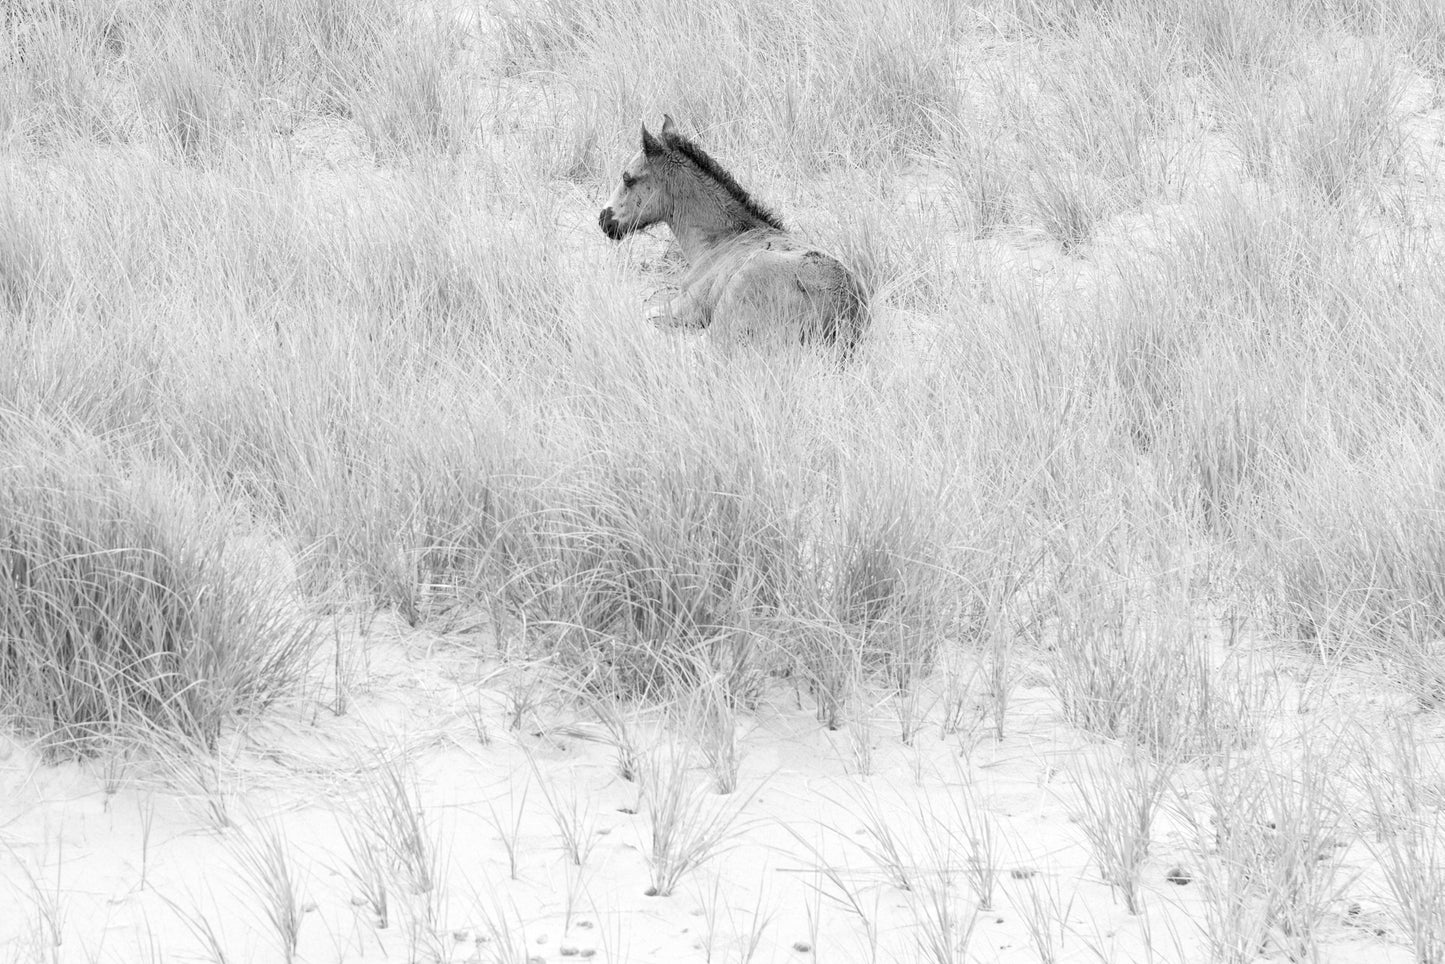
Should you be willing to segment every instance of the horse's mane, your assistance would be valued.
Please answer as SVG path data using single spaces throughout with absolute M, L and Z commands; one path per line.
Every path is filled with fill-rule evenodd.
M 785 226 L 779 217 L 755 199 L 701 147 L 693 141 L 679 134 L 669 133 L 662 136 L 663 142 L 667 148 L 685 157 L 705 175 L 720 186 L 750 214 L 770 227 L 779 230 L 785 230 Z

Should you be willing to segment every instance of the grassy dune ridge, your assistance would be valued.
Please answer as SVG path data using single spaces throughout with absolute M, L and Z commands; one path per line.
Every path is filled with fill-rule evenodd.
M 975 0 L 971 2 L 536 0 L 459 4 L 385 0 L 15 0 L 0 33 L 0 714 L 60 755 L 187 743 L 203 758 L 274 704 L 344 709 L 339 620 L 392 612 L 420 631 L 486 624 L 468 646 L 582 698 L 616 733 L 637 706 L 667 706 L 713 737 L 769 701 L 796 701 L 829 727 L 870 732 L 881 714 L 909 745 L 926 717 L 944 734 L 971 713 L 1006 739 L 1012 693 L 1042 679 L 1069 724 L 1180 766 L 1205 766 L 1218 813 L 1243 812 L 1229 756 L 1274 743 L 1269 676 L 1365 673 L 1425 715 L 1392 735 L 1396 775 L 1436 732 L 1445 689 L 1445 326 L 1445 167 L 1445 14 L 1434 0 Z M 722 358 L 703 337 L 659 333 L 642 320 L 646 288 L 666 284 L 672 256 L 656 236 L 612 247 L 593 222 L 639 130 L 669 111 L 765 202 L 854 265 L 873 290 L 874 324 L 857 363 L 841 373 L 819 358 Z M 1269 938 L 1298 960 L 1316 953 L 1332 881 L 1298 882 L 1309 855 L 1219 832 L 1203 929 L 1213 960 L 1246 961 Z M 1438 850 L 1400 829 L 1379 857 L 1415 960 L 1438 962 L 1445 939 Z M 1307 846 L 1333 834 L 1315 757 L 1287 753 L 1261 784 Z M 1104 878 L 1133 905 L 1140 849 L 1101 843 L 1122 818 L 1106 799 L 1095 811 Z M 943 902 L 932 911 L 935 961 L 967 938 Z M 1433 805 L 1377 794 L 1366 821 Z M 1248 921 L 1229 912 L 1241 899 L 1276 909 Z

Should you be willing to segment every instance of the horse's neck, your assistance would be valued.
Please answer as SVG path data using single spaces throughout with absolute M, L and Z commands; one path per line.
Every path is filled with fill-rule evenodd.
M 702 196 L 688 199 L 691 203 L 681 204 L 667 223 L 689 264 L 696 264 L 717 250 L 730 244 L 742 235 L 767 226 L 730 198 Z
M 698 264 L 727 249 L 746 236 L 755 234 L 769 227 L 761 222 L 738 221 L 723 224 L 703 225 L 687 222 L 669 225 L 681 251 L 689 264 Z

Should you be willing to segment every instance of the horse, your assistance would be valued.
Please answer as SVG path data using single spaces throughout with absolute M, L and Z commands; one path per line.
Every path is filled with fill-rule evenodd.
M 620 183 L 597 218 L 602 231 L 615 242 L 658 223 L 667 224 L 688 265 L 678 294 L 663 307 L 656 321 L 662 327 L 705 329 L 728 344 L 820 344 L 838 349 L 846 361 L 865 331 L 869 319 L 867 294 L 858 277 L 836 258 L 798 239 L 771 210 L 759 203 L 696 143 L 677 131 L 671 116 L 665 115 L 658 136 L 642 125 L 641 150 L 625 165 Z

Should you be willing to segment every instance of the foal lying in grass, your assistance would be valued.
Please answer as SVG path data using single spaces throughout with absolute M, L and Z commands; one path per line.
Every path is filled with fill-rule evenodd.
M 669 326 L 708 328 L 725 343 L 780 344 L 788 341 L 834 346 L 847 358 L 868 323 L 867 298 L 857 277 L 843 263 L 790 234 L 777 217 L 756 201 L 697 144 L 676 132 L 672 119 L 666 115 L 659 136 L 642 127 L 642 150 L 627 163 L 620 184 L 598 218 L 602 230 L 615 241 L 656 223 L 668 224 L 689 265 L 679 294 L 664 308 L 661 322 Z

